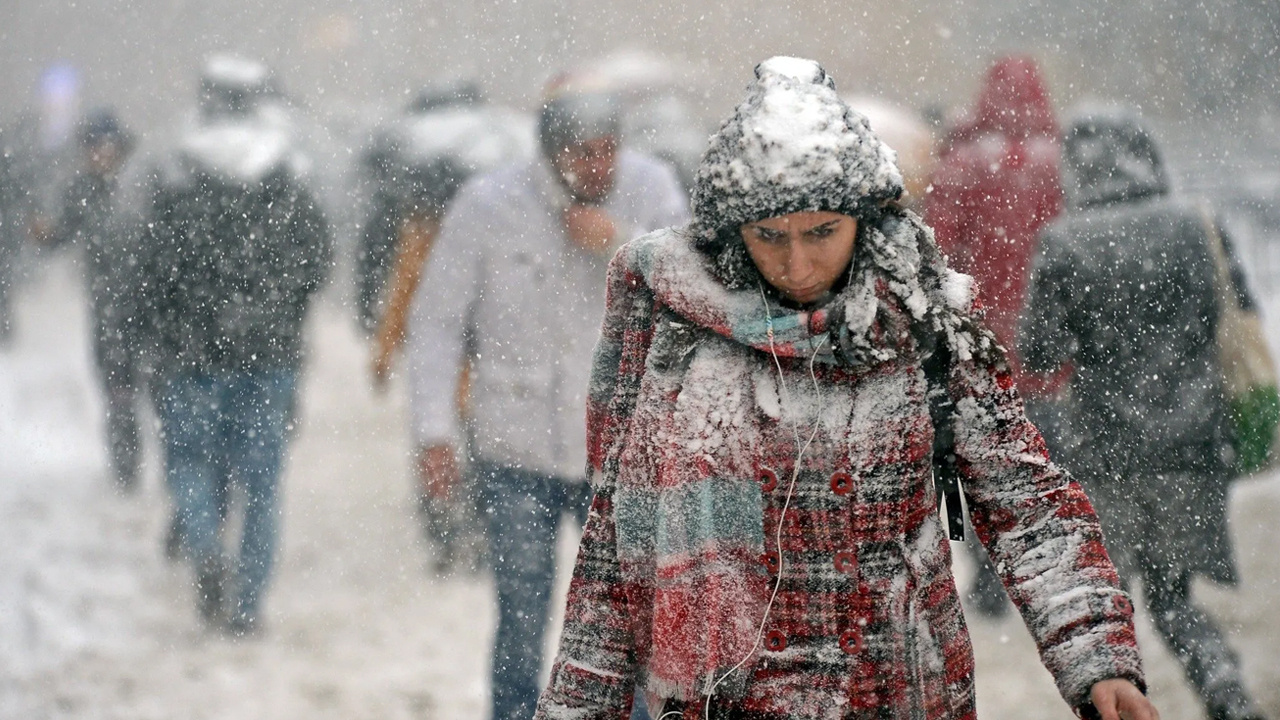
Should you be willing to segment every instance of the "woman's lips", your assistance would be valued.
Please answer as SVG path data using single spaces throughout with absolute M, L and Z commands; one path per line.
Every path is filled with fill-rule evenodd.
M 798 289 L 783 288 L 783 291 L 792 299 L 796 301 L 803 302 L 813 299 L 822 294 L 822 290 L 818 284 Z

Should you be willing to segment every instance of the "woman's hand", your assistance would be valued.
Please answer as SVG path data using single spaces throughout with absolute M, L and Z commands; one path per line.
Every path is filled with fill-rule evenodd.
M 1093 685 L 1089 696 L 1102 720 L 1159 720 L 1159 713 L 1146 696 L 1142 694 L 1134 684 L 1124 679 L 1113 678 L 1101 681 Z

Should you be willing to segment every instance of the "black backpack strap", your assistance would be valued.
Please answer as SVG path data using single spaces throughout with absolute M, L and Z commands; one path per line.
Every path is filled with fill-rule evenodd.
M 939 508 L 945 510 L 948 533 L 951 540 L 965 540 L 964 511 L 961 499 L 962 490 L 955 452 L 955 437 L 953 421 L 956 406 L 947 389 L 948 376 L 951 363 L 951 352 L 944 342 L 938 342 L 936 336 L 932 340 L 932 351 L 922 365 L 927 384 L 927 395 L 934 434 L 932 464 Z

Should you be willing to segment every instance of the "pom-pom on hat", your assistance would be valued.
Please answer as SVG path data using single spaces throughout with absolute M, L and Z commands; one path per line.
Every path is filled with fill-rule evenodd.
M 716 132 L 701 160 L 692 194 L 695 234 L 708 251 L 745 223 L 801 211 L 832 211 L 862 217 L 902 195 L 903 183 L 894 152 L 873 134 L 867 120 L 838 97 L 833 80 L 817 62 L 797 58 L 775 57 L 758 64 L 746 98 Z

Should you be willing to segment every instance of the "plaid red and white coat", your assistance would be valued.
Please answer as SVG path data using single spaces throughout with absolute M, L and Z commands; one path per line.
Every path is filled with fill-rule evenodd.
M 1143 684 L 1129 601 L 1104 550 L 1097 519 L 1080 487 L 1049 461 L 1041 437 L 1025 416 L 1000 354 L 968 314 L 972 304 L 962 278 L 945 269 L 928 230 L 909 213 L 874 233 L 856 255 L 848 285 L 832 305 L 810 312 L 784 308 L 763 291 L 731 291 L 718 282 L 683 233 L 662 230 L 623 247 L 611 265 L 606 316 L 595 359 L 588 415 L 590 471 L 596 492 L 572 580 L 560 650 L 536 715 L 540 720 L 627 718 L 635 687 L 645 690 L 654 718 L 675 702 L 698 709 L 710 694 L 715 705 L 762 718 L 973 718 L 973 655 L 951 571 L 950 548 L 935 508 L 931 460 L 933 431 L 913 325 L 930 320 L 953 351 L 948 390 L 957 404 L 956 449 L 974 526 L 993 557 L 1064 698 L 1074 709 L 1086 704 L 1093 683 L 1116 676 Z

